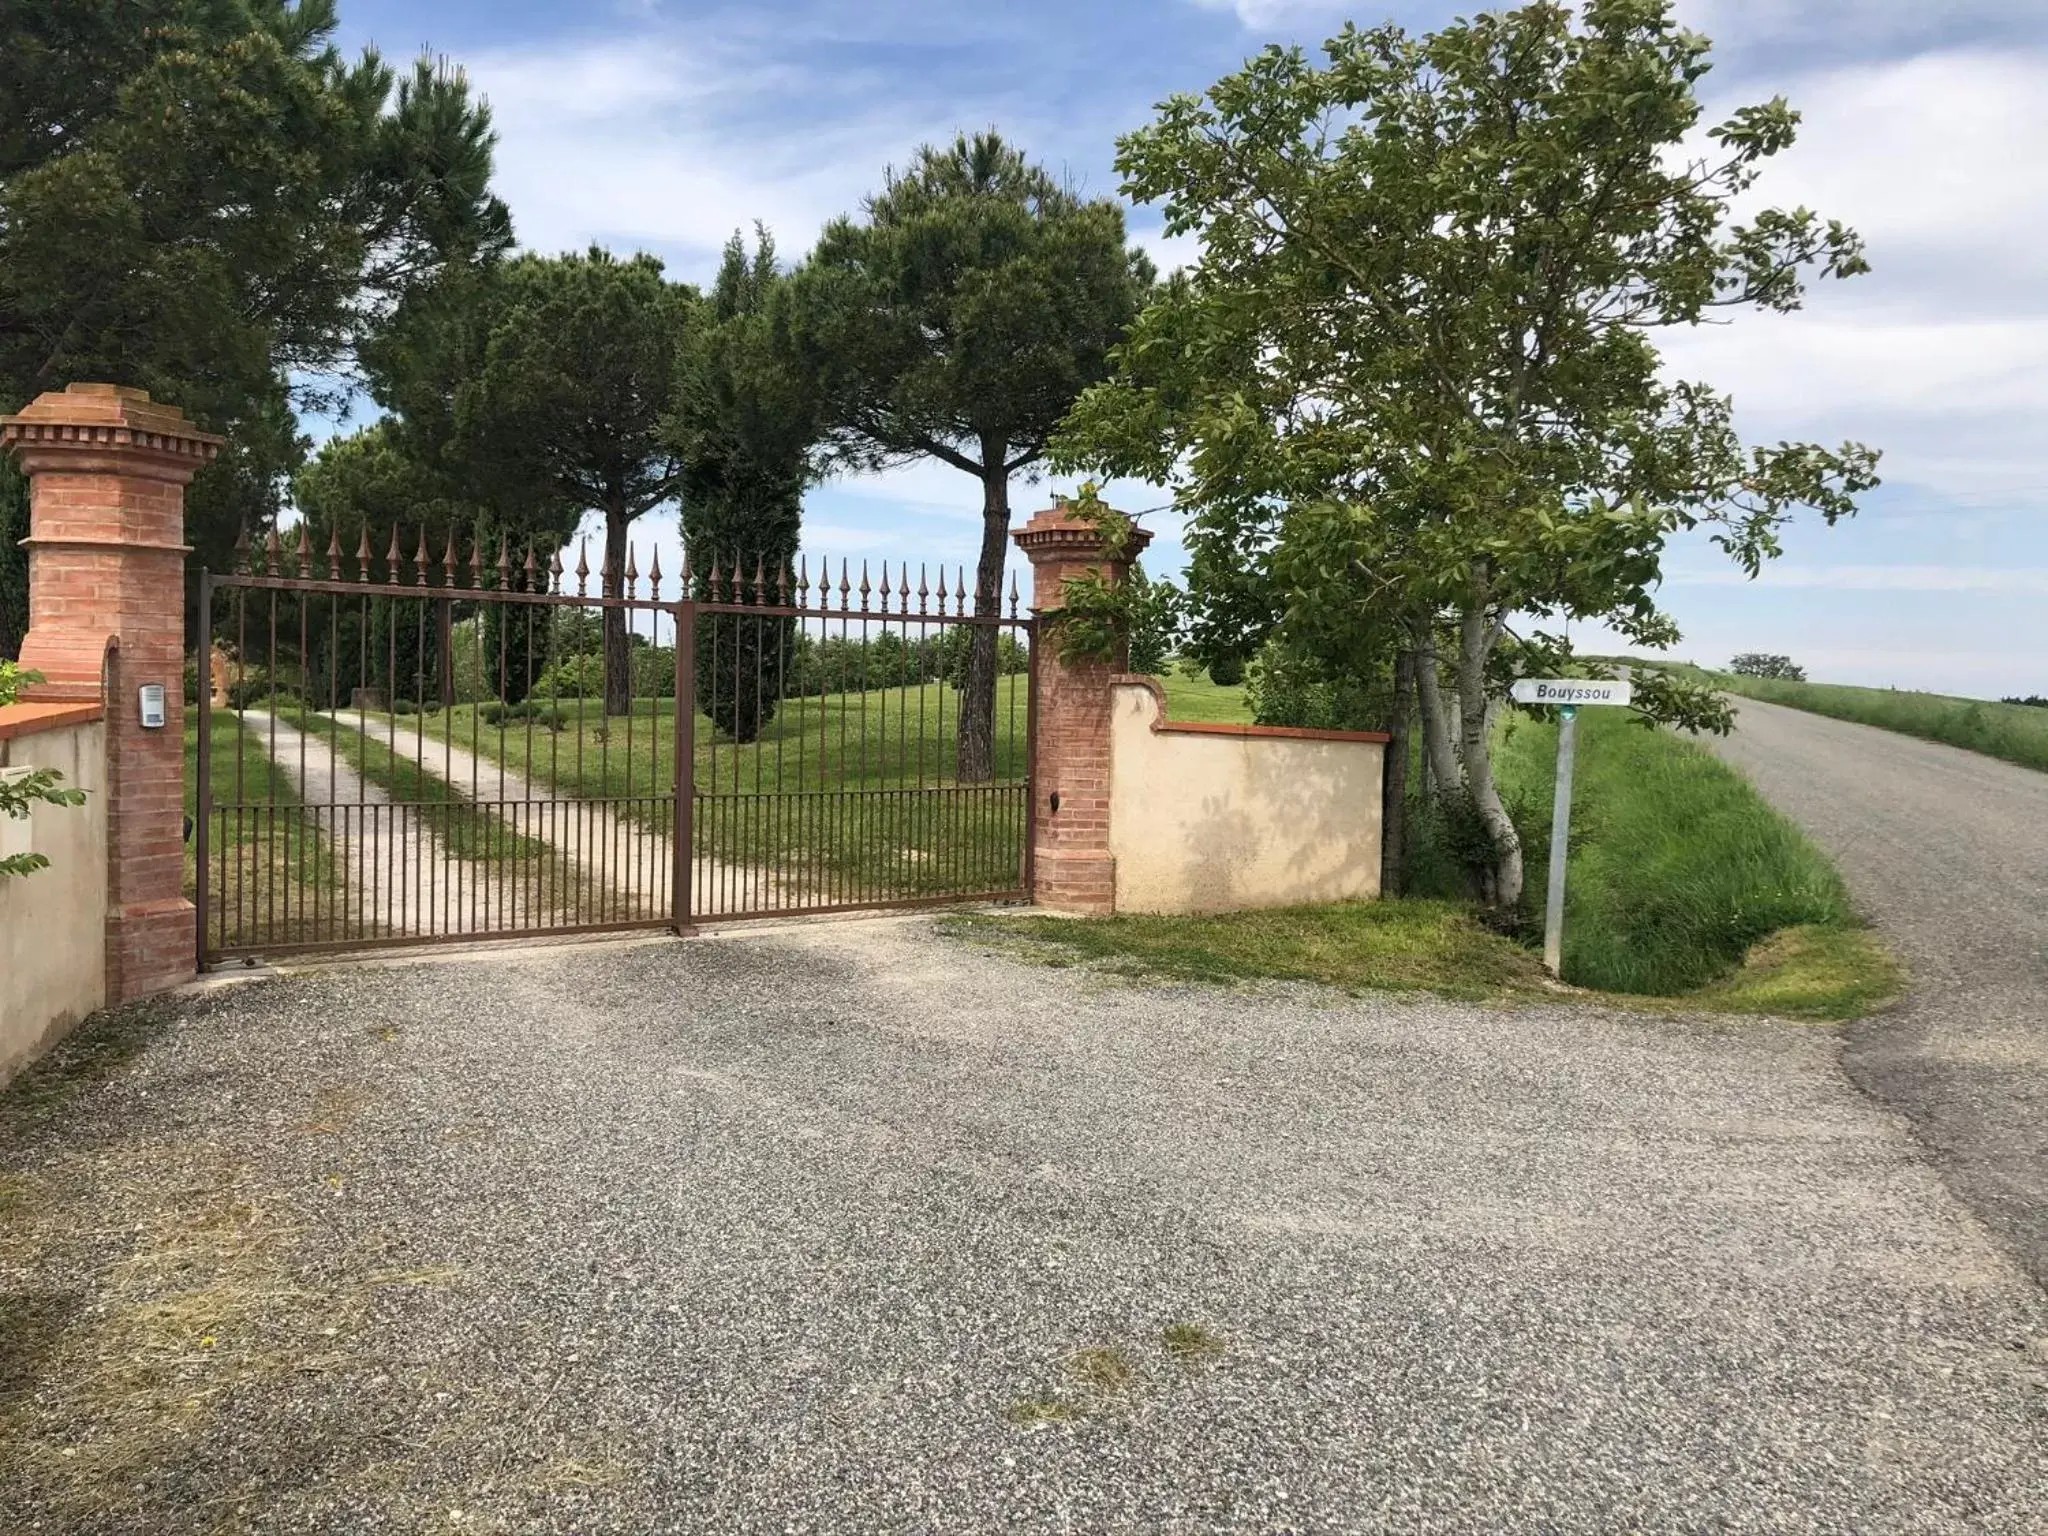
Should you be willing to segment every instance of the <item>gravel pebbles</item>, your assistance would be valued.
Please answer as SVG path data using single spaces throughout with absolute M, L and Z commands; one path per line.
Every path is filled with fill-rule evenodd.
M 2048 1304 L 1885 1114 L 1844 1079 L 1832 1030 L 1254 988 L 1149 986 L 1004 958 L 907 918 L 733 931 L 685 943 L 563 947 L 433 964 L 337 968 L 244 985 L 129 1020 L 136 1054 L 112 1068 L 73 1049 L 0 1100 L 7 1298 L 19 1317 L 0 1376 L 0 1525 L 12 1532 L 1097 1532 L 1584 1531 L 2041 1532 L 2048 1505 Z

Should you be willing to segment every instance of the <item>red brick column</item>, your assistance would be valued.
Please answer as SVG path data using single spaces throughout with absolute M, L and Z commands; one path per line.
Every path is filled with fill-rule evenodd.
M 1127 664 L 1124 657 L 1066 663 L 1059 658 L 1058 614 L 1066 581 L 1098 569 L 1111 583 L 1121 581 L 1152 535 L 1133 527 L 1121 559 L 1109 560 L 1102 531 L 1061 503 L 1035 516 L 1012 536 L 1033 564 L 1033 609 L 1041 622 L 1037 638 L 1037 699 L 1032 773 L 1035 813 L 1033 901 L 1051 909 L 1104 916 L 1115 908 L 1114 862 L 1109 839 L 1112 686 Z
M 104 701 L 107 729 L 109 826 L 107 993 L 110 1003 L 145 995 L 189 979 L 195 970 L 194 910 L 183 894 L 183 666 L 184 486 L 218 451 L 222 439 L 199 431 L 175 408 L 155 403 L 142 391 L 103 384 L 76 384 L 41 396 L 17 415 L 0 418 L 0 446 L 13 450 L 31 482 L 29 581 L 30 624 L 19 661 L 48 680 L 29 692 L 36 699 Z M 167 717 L 162 728 L 143 728 L 138 690 L 153 682 L 165 687 Z

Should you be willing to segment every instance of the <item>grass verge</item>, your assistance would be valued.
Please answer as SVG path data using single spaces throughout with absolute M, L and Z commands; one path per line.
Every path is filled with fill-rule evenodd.
M 1570 863 L 1567 877 L 1563 977 L 1571 984 L 1608 991 L 1671 996 L 1693 993 L 1734 972 L 1756 945 L 1782 930 L 1843 931 L 1859 924 L 1840 874 L 1797 828 L 1771 808 L 1739 773 L 1692 743 L 1663 730 L 1647 730 L 1616 711 L 1593 709 L 1580 715 Z M 1503 793 L 1528 810 L 1527 878 L 1534 918 L 1540 923 L 1558 724 L 1515 715 L 1504 728 L 1497 758 Z
M 1433 899 L 1326 904 L 1196 916 L 1124 915 L 1103 919 L 966 915 L 944 919 L 944 928 L 958 936 L 1011 942 L 1049 964 L 1090 963 L 1116 974 L 1210 983 L 1263 979 L 1311 981 L 1349 990 L 1424 990 L 1470 1000 L 1559 993 L 1534 953 L 1482 927 L 1469 909 L 1457 903 Z
M 1690 742 L 1606 711 L 1582 714 L 1565 919 L 1564 987 L 1547 976 L 1531 946 L 1488 929 L 1462 900 L 1416 898 L 1186 917 L 1122 916 L 1105 920 L 981 917 L 952 920 L 955 933 L 1000 939 L 1053 963 L 1090 963 L 1112 972 L 1203 982 L 1276 979 L 1316 982 L 1350 991 L 1423 989 L 1454 998 L 1512 1000 L 1591 996 L 1617 1005 L 1833 1020 L 1861 1016 L 1897 994 L 1903 980 L 1896 962 L 1861 924 L 1833 865 L 1737 773 Z M 1526 826 L 1529 890 L 1540 905 L 1558 726 L 1518 715 L 1503 730 L 1496 759 L 1504 793 Z
M 1004 948 L 1021 957 L 1052 965 L 1084 964 L 1114 975 L 1216 984 L 1269 980 L 1313 982 L 1348 991 L 1425 991 L 1459 1000 L 1510 1003 L 1578 1001 L 1642 1011 L 1728 1013 L 1832 1021 L 1861 1017 L 1897 994 L 1903 980 L 1896 964 L 1866 930 L 1801 926 L 1757 944 L 1733 971 L 1702 988 L 1672 997 L 1603 992 L 1551 981 L 1530 949 L 1480 925 L 1469 909 L 1451 902 L 1412 898 L 1189 917 L 1125 916 L 1089 919 L 963 915 L 943 920 L 942 932 Z
M 1959 747 L 2040 771 L 2048 771 L 2048 709 L 1920 692 L 1762 679 L 1719 673 L 1701 674 L 1718 688 L 1730 693 Z

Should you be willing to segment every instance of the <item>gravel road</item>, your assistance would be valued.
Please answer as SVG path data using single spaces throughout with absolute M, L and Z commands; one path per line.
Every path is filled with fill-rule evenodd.
M 373 1532 L 2039 1532 L 2048 1497 L 2048 1300 L 1938 1177 L 1902 1124 L 1845 1080 L 1830 1029 L 1262 989 L 1151 987 L 989 954 L 916 918 L 784 926 L 675 943 L 565 947 L 263 980 L 100 1025 L 1 1097 L 0 1528 L 12 1533 Z
M 2048 1285 L 2048 775 L 1948 746 L 1741 698 L 1736 734 L 1710 746 L 1746 772 L 1771 802 L 1796 821 L 1836 860 L 1859 904 L 1907 961 L 1914 978 L 1907 1002 L 1849 1029 L 1845 1062 L 1852 1078 L 1879 1100 L 1904 1114 L 1937 1157 L 1949 1185 L 2007 1239 L 2043 1285 Z

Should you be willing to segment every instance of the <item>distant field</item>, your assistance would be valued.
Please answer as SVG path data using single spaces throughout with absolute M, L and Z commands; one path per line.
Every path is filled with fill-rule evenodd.
M 2036 770 L 2048 771 L 2048 709 L 1920 692 L 1814 683 L 1793 683 L 1690 668 L 1726 692 L 1960 747 Z
M 1211 682 L 1206 676 L 1190 677 L 1173 668 L 1159 678 L 1167 697 L 1167 719 L 1199 723 L 1251 723 L 1252 716 L 1244 685 L 1222 686 Z

